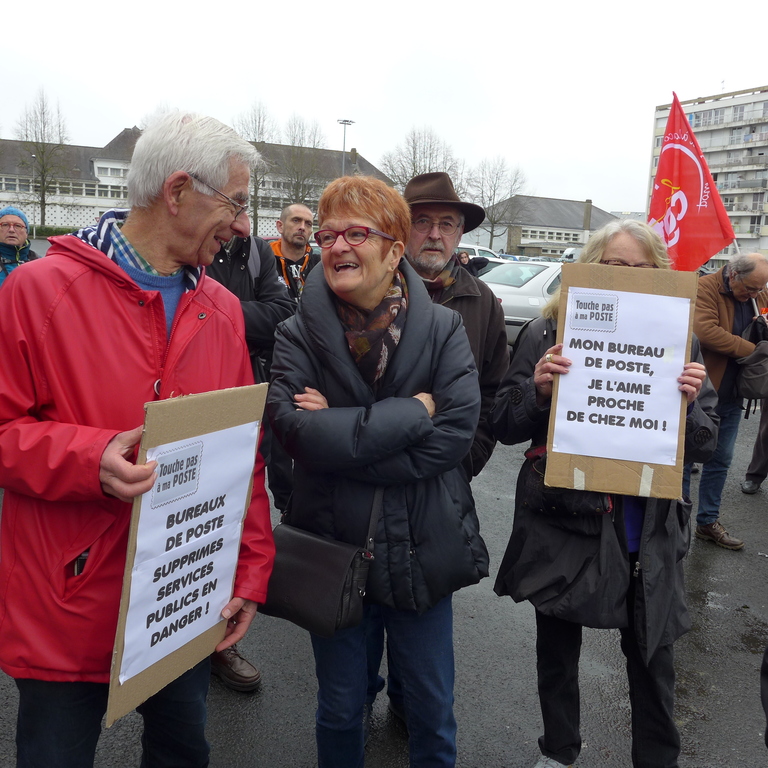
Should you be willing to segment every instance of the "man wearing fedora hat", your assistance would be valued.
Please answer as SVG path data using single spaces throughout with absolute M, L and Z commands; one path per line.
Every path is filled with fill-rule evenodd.
M 462 268 L 455 253 L 463 235 L 477 228 L 486 217 L 482 206 L 460 200 L 447 173 L 436 172 L 417 175 L 406 185 L 404 196 L 411 209 L 413 226 L 406 250 L 406 258 L 422 278 L 433 301 L 444 305 L 461 314 L 478 371 L 482 402 L 480 419 L 472 447 L 463 464 L 470 479 L 480 473 L 496 445 L 489 422 L 489 415 L 497 389 L 510 361 L 503 312 L 500 304 L 487 285 Z
M 422 278 L 433 302 L 442 304 L 456 311 L 462 318 L 478 372 L 481 395 L 481 412 L 472 447 L 462 463 L 469 480 L 480 472 L 490 457 L 496 442 L 490 426 L 489 418 L 496 392 L 509 364 L 510 357 L 501 305 L 487 285 L 462 268 L 456 253 L 463 234 L 477 228 L 486 217 L 482 206 L 460 200 L 448 173 L 433 172 L 416 176 L 405 186 L 404 197 L 411 207 L 412 228 L 405 254 L 410 264 Z M 367 635 L 369 684 L 366 708 L 366 726 L 368 726 L 374 699 L 384 685 L 384 680 L 378 674 L 384 643 L 383 625 L 370 615 Z M 389 658 L 388 694 L 390 710 L 404 722 L 404 715 L 400 682 Z

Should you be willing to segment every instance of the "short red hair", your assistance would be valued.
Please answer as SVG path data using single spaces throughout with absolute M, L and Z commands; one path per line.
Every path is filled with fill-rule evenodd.
M 324 190 L 318 203 L 318 229 L 322 229 L 324 221 L 330 218 L 352 218 L 357 215 L 375 223 L 375 228 L 393 237 L 404 245 L 408 243 L 411 226 L 411 215 L 409 206 L 400 193 L 380 180 L 370 176 L 342 176 L 331 182 Z

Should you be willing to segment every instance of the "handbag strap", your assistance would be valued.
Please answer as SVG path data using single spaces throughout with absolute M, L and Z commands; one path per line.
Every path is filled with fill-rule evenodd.
M 375 490 L 367 535 L 365 545 L 366 552 L 371 559 L 373 556 L 374 542 L 374 538 L 376 530 L 381 513 L 383 502 L 384 488 L 378 485 Z

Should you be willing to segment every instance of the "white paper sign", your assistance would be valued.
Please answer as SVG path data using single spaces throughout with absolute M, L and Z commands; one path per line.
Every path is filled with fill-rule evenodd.
M 252 422 L 204 435 L 198 438 L 158 446 L 147 451 L 147 461 L 158 460 L 158 482 L 142 498 L 120 676 L 121 684 L 179 648 L 221 620 L 220 612 L 231 598 L 246 500 L 254 465 L 259 422 Z
M 690 299 L 577 287 L 569 287 L 562 354 L 573 362 L 568 374 L 560 378 L 552 451 L 565 453 L 673 466 L 676 460 L 681 396 L 677 382 L 685 363 L 690 306 Z

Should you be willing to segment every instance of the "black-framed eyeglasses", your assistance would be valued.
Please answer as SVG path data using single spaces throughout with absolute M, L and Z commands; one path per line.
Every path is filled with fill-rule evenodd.
M 326 249 L 332 247 L 336 242 L 340 234 L 348 244 L 354 247 L 362 245 L 367 240 L 370 235 L 375 235 L 393 241 L 397 239 L 387 234 L 372 228 L 363 226 L 353 226 L 341 231 L 326 229 L 315 232 L 314 239 L 321 248 Z
M 441 234 L 446 235 L 451 235 L 455 233 L 459 227 L 459 223 L 446 219 L 437 221 L 425 216 L 419 216 L 412 221 L 412 225 L 415 230 L 423 234 L 429 233 L 435 225 L 437 226 Z
M 630 264 L 624 261 L 616 259 L 609 259 L 607 260 L 601 260 L 600 263 L 605 265 L 616 266 L 630 267 L 639 268 L 657 268 L 657 265 L 652 263 Z
M 216 188 L 201 179 L 195 174 L 188 172 L 188 175 L 196 181 L 214 192 L 230 203 L 233 207 L 235 215 L 234 214 L 235 221 L 243 213 L 247 214 L 248 206 L 240 203 L 226 195 Z

